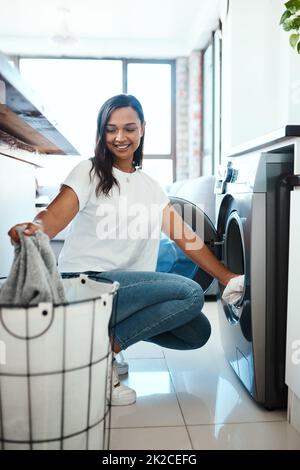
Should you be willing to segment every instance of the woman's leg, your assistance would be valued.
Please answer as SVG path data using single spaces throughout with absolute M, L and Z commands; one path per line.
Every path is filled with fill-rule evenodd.
M 145 340 L 163 347 L 179 350 L 191 350 L 200 348 L 206 344 L 211 334 L 211 327 L 210 323 L 204 314 L 200 313 L 196 318 L 180 327 L 176 328 L 169 332 L 166 332 Z
M 120 285 L 118 295 L 117 316 L 111 328 L 111 333 L 122 350 L 137 342 L 144 340 L 175 349 L 195 349 L 204 345 L 210 337 L 210 324 L 206 317 L 201 313 L 204 297 L 202 289 L 196 282 L 178 275 L 162 273 L 144 272 L 122 272 L 115 271 L 98 274 L 94 273 L 88 273 L 91 278 L 100 281 L 118 281 Z

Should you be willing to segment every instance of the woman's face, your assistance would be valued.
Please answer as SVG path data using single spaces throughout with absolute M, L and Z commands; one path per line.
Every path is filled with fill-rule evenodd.
M 126 107 L 122 108 L 119 108 L 112 112 L 108 120 L 106 127 L 106 145 L 110 152 L 114 155 L 116 162 L 121 161 L 132 161 L 134 153 L 137 149 L 139 147 L 141 138 L 144 132 L 144 124 L 142 124 L 136 111 L 130 107 Z

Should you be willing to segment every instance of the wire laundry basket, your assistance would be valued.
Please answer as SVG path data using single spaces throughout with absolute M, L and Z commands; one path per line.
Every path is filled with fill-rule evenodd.
M 57 306 L 48 303 L 44 303 L 26 308 L 22 307 L 0 306 L 0 447 L 4 450 L 14 449 L 27 450 L 72 450 L 100 450 L 109 448 L 111 375 L 112 356 L 108 331 L 108 325 L 115 313 L 118 283 L 96 282 L 83 275 L 63 280 L 64 288 L 69 303 Z

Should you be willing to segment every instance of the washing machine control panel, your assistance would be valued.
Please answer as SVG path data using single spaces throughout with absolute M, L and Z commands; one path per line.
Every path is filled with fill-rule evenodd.
M 234 168 L 232 162 L 230 161 L 224 166 L 220 166 L 217 180 L 215 190 L 216 193 L 222 193 L 226 192 L 226 188 L 227 184 L 233 183 L 237 181 L 239 172 L 238 168 Z
M 218 176 L 216 181 L 215 192 L 217 194 L 223 194 L 227 192 L 237 193 L 252 192 L 261 154 L 252 154 L 251 158 L 243 156 L 230 159 L 228 159 L 227 163 L 219 168 Z
M 223 180 L 226 183 L 230 183 L 232 181 L 233 175 L 235 170 L 233 169 L 232 164 L 230 161 L 227 165 L 227 167 L 225 168 Z
M 231 183 L 236 182 L 238 178 L 239 170 L 233 167 L 231 161 L 227 166 L 225 170 L 224 175 L 223 181 L 226 183 Z

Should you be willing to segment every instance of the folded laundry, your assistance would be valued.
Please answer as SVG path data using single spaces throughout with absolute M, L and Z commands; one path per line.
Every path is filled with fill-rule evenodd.
M 15 251 L 13 263 L 8 278 L 0 290 L 0 304 L 17 305 L 22 305 L 24 306 L 37 304 L 41 302 L 50 302 L 56 304 L 62 303 L 66 301 L 62 281 L 56 265 L 56 260 L 53 252 L 50 246 L 49 237 L 41 231 L 37 231 L 34 236 L 25 236 L 23 228 L 17 228 L 21 243 L 14 243 Z
M 240 275 L 242 276 L 238 276 L 231 279 L 225 289 L 222 296 L 222 299 L 229 304 L 234 304 L 238 303 L 241 298 L 243 294 L 244 289 L 245 277 L 244 275 Z

